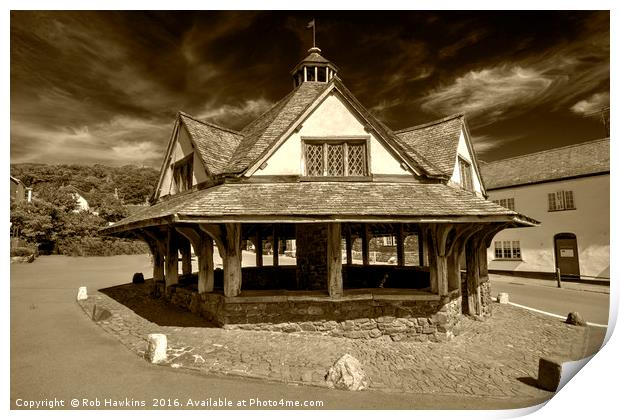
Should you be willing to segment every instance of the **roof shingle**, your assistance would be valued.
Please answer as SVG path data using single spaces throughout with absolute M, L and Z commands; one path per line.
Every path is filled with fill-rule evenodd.
M 220 127 L 212 123 L 200 121 L 189 115 L 184 113 L 179 113 L 180 118 L 195 145 L 208 172 L 214 175 L 222 174 L 226 172 L 226 166 L 233 152 L 242 140 L 242 135 L 232 130 Z
M 241 132 L 243 138 L 232 155 L 226 171 L 232 173 L 238 173 L 243 171 L 257 159 L 265 153 L 303 113 L 327 88 L 329 84 L 317 82 L 305 82 L 276 104 L 269 110 L 247 126 Z
M 451 176 L 455 166 L 458 144 L 463 125 L 463 114 L 458 114 L 429 123 L 409 128 L 395 132 L 397 140 L 408 153 L 418 153 L 427 159 L 445 175 Z
M 610 172 L 610 143 L 609 138 L 597 140 L 549 150 L 483 164 L 481 170 L 487 189 L 494 189 L 562 179 L 565 178 Z
M 439 183 L 365 182 L 298 182 L 296 183 L 226 183 L 206 189 L 176 196 L 154 205 L 111 226 L 110 229 L 115 230 L 139 221 L 166 217 L 173 215 L 212 218 L 236 216 L 250 218 L 254 216 L 294 217 L 299 216 L 346 216 L 361 217 L 366 216 L 401 217 L 440 216 L 517 216 L 517 213 L 461 189 Z

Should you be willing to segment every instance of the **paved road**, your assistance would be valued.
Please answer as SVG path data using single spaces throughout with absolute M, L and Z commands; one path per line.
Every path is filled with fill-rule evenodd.
M 514 277 L 496 276 L 491 275 L 491 283 L 492 295 L 496 297 L 499 292 L 509 292 L 510 301 L 533 308 L 559 315 L 565 316 L 572 311 L 577 311 L 589 322 L 607 325 L 609 312 L 609 294 L 601 292 L 605 289 L 600 286 L 600 292 L 576 290 L 570 289 L 528 284 L 528 279 Z
M 373 409 L 498 408 L 533 405 L 533 401 L 513 401 L 448 396 L 391 394 L 379 392 L 354 393 L 309 387 L 301 387 L 243 379 L 233 379 L 201 375 L 150 365 L 137 357 L 86 317 L 75 301 L 76 289 L 83 284 L 91 290 L 127 283 L 135 271 L 149 272 L 149 259 L 145 256 L 128 256 L 100 258 L 73 258 L 57 256 L 40 257 L 34 264 L 11 265 L 11 407 L 16 408 L 18 399 L 28 400 L 85 398 L 103 403 L 106 398 L 116 400 L 145 401 L 146 407 L 150 409 L 153 399 L 177 399 L 185 404 L 188 398 L 199 400 L 219 397 L 237 401 L 254 399 L 267 400 L 324 400 L 324 408 Z

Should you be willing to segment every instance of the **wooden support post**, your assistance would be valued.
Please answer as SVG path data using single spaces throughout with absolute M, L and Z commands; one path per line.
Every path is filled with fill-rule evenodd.
M 262 238 L 262 234 L 259 229 L 255 236 L 255 241 L 254 239 L 255 244 L 256 260 L 256 266 L 258 267 L 262 267 L 263 265 L 263 253 Z
M 277 225 L 274 225 L 273 230 L 272 246 L 273 264 L 274 268 L 279 266 L 279 253 L 280 243 L 278 227 Z
M 480 253 L 476 237 L 470 239 L 465 250 L 466 254 L 467 302 L 467 310 L 469 315 L 481 315 L 481 307 L 479 267 Z
M 212 292 L 214 289 L 214 273 L 213 250 L 213 240 L 208 235 L 201 233 L 201 238 L 198 253 L 198 261 L 199 265 L 198 272 L 198 293 Z
M 362 246 L 362 255 L 363 265 L 365 266 L 369 265 L 369 232 L 369 228 L 368 224 L 364 223 L 363 225 L 362 223 L 362 232 L 361 236 Z
M 214 274 L 213 251 L 213 239 L 207 234 L 201 230 L 189 227 L 178 227 L 177 231 L 187 238 L 193 246 L 198 259 L 198 293 L 212 292 L 214 289 Z
M 405 240 L 404 227 L 402 223 L 397 224 L 396 237 L 397 263 L 398 266 L 405 266 L 405 261 L 404 242 Z
M 448 291 L 452 291 L 460 289 L 461 281 L 460 253 L 459 253 L 457 248 L 454 248 L 452 253 L 448 257 L 448 262 L 447 260 L 448 268 Z
M 352 238 L 350 225 L 345 225 L 345 236 L 346 258 L 346 264 L 351 266 L 352 262 Z
M 338 298 L 342 297 L 343 293 L 342 264 L 341 235 L 341 223 L 327 223 L 327 269 L 328 277 L 327 282 L 329 295 L 333 298 Z
M 165 273 L 166 287 L 173 285 L 178 283 L 178 249 L 177 234 L 173 226 L 168 226 L 168 232 L 167 249 L 165 263 Z
M 150 231 L 145 229 L 139 232 L 138 236 L 147 243 L 151 252 L 153 261 L 153 281 L 163 281 L 165 278 L 165 272 L 164 259 L 167 251 L 166 238 L 161 232 Z
M 224 244 L 225 248 L 223 257 L 224 279 L 224 295 L 227 297 L 233 297 L 239 295 L 241 288 L 242 273 L 241 266 L 241 223 L 225 223 Z
M 179 245 L 179 250 L 182 258 L 181 263 L 182 261 L 182 275 L 191 275 L 192 271 L 191 258 L 191 244 L 187 239 L 183 238 L 177 238 Z
M 489 281 L 488 270 L 487 248 L 484 243 L 480 243 L 479 246 L 479 283 L 482 284 Z
M 165 279 L 164 256 L 164 252 L 162 252 L 161 247 L 157 244 L 152 248 L 153 260 L 153 281 L 161 281 Z
M 446 243 L 448 234 L 452 226 L 447 224 L 439 224 L 435 225 L 431 225 L 427 230 L 426 234 L 430 274 L 431 292 L 444 296 L 448 295 L 448 257 L 446 254 Z
M 419 262 L 419 266 L 426 266 L 425 261 L 425 257 L 426 253 L 425 251 L 426 247 L 426 243 L 425 230 L 423 227 L 418 230 L 418 244 Z

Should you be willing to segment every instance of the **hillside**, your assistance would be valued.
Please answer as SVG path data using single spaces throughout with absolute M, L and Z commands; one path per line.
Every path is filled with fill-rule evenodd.
M 10 168 L 11 175 L 19 179 L 28 187 L 32 187 L 35 194 L 39 191 L 50 188 L 58 188 L 71 185 L 85 193 L 85 197 L 91 204 L 96 206 L 101 197 L 112 194 L 117 190 L 118 197 L 123 204 L 143 204 L 153 192 L 157 183 L 158 171 L 150 167 L 140 167 L 133 165 L 128 165 L 120 167 L 113 167 L 96 164 L 92 166 L 80 165 L 54 165 L 25 163 L 23 164 L 12 164 Z

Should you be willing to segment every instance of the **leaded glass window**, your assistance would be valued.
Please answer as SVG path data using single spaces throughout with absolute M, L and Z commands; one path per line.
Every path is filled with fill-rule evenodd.
M 305 142 L 305 162 L 306 176 L 315 177 L 325 176 L 330 177 L 362 177 L 368 175 L 366 151 L 366 143 L 361 141 L 313 140 Z
M 366 159 L 365 144 L 348 144 L 348 176 L 364 176 L 366 167 Z
M 327 176 L 344 176 L 344 168 L 345 164 L 344 153 L 344 144 L 327 144 Z
M 324 161 L 323 154 L 323 144 L 306 144 L 306 160 L 307 176 L 323 176 L 323 165 Z

